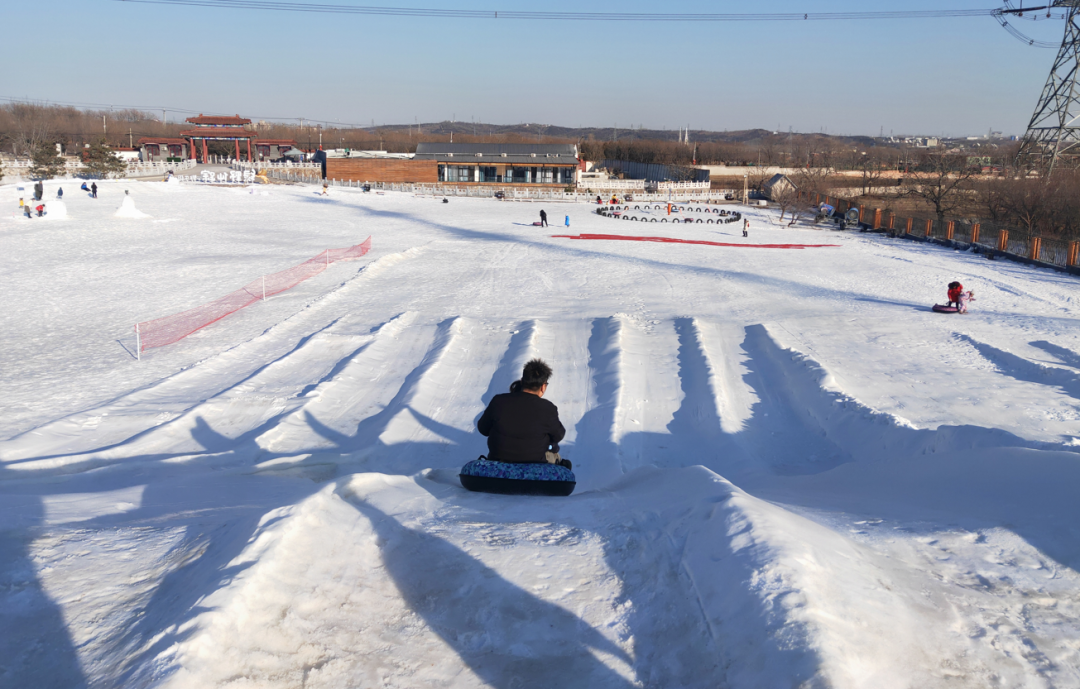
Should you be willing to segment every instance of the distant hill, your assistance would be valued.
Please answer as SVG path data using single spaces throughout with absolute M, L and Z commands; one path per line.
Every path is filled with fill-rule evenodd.
M 422 141 L 425 135 L 435 137 L 448 137 L 452 134 L 482 139 L 486 137 L 531 139 L 538 141 L 564 140 L 571 143 L 583 140 L 608 141 L 659 140 L 677 141 L 680 133 L 676 130 L 601 128 L 591 127 L 577 128 L 535 123 L 504 125 L 480 123 L 443 121 L 438 123 L 387 125 L 365 129 L 372 132 L 411 133 Z M 690 142 L 757 144 L 770 137 L 787 137 L 788 132 L 776 133 L 763 129 L 729 131 L 689 130 Z M 794 133 L 801 137 L 809 136 L 834 139 L 864 146 L 872 146 L 876 143 L 872 137 L 858 136 L 838 136 L 814 133 Z

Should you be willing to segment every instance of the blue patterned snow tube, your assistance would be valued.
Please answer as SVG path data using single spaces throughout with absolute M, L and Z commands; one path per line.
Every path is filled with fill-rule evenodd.
M 471 491 L 516 495 L 570 496 L 576 485 L 576 478 L 572 471 L 560 465 L 529 463 L 531 464 L 508 463 L 478 459 L 467 464 L 462 468 L 459 477 L 464 488 Z

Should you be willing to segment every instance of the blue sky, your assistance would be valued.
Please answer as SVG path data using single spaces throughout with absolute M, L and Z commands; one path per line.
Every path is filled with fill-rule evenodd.
M 45 0 L 8 6 L 5 46 L 9 66 L 0 77 L 0 97 L 86 104 L 172 108 L 272 119 L 298 118 L 366 124 L 477 120 L 496 123 L 534 122 L 570 126 L 724 129 L 771 128 L 850 134 L 978 135 L 991 129 L 1022 135 L 1048 74 L 1055 51 L 1028 47 L 1007 34 L 991 17 L 873 21 L 725 23 L 572 22 L 441 19 L 277 12 L 127 3 L 114 0 Z M 994 8 L 1000 0 L 908 0 L 901 2 L 759 0 L 755 2 L 575 2 L 555 0 L 529 5 L 504 1 L 362 0 L 356 4 L 403 7 L 604 12 L 810 12 Z M 1064 22 L 1022 23 L 1022 29 L 1042 39 L 1060 41 Z M 176 111 L 169 120 L 188 116 Z

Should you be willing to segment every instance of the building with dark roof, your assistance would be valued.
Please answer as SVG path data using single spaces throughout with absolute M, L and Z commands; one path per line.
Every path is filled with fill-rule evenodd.
M 438 164 L 438 181 L 446 183 L 552 185 L 566 186 L 575 182 L 579 163 L 577 146 L 573 144 L 486 144 L 464 143 L 419 143 L 414 160 L 433 161 Z
M 137 141 L 140 154 L 140 159 L 145 162 L 166 161 L 179 161 L 187 158 L 190 144 L 188 139 L 167 137 L 142 137 Z

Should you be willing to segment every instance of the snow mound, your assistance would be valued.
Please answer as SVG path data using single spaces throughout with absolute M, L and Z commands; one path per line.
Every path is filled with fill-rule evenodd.
M 148 214 L 143 213 L 136 208 L 133 198 L 126 195 L 121 206 L 115 213 L 115 217 L 136 219 L 151 218 Z

